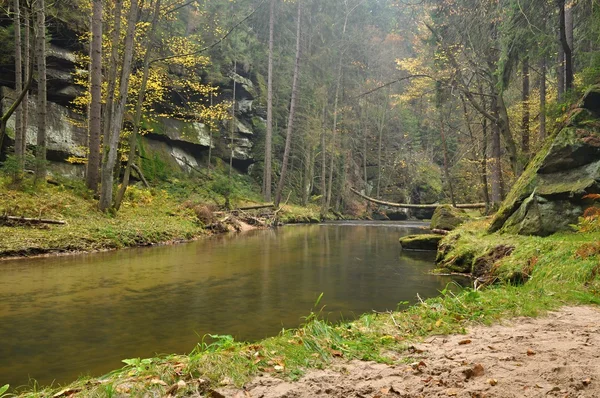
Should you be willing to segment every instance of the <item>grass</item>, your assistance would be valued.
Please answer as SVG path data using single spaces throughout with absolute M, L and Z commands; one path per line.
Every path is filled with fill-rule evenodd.
M 519 316 L 537 316 L 566 304 L 600 304 L 600 248 L 593 233 L 566 233 L 544 238 L 494 234 L 489 236 L 483 232 L 490 221 L 480 220 L 461 227 L 447 238 L 455 240 L 453 248 L 447 255 L 455 255 L 469 251 L 481 254 L 495 245 L 503 244 L 515 246 L 512 254 L 497 261 L 492 270 L 501 282 L 481 290 L 465 289 L 449 286 L 441 292 L 439 297 L 430 299 L 399 312 L 380 314 L 366 314 L 351 323 L 331 324 L 323 321 L 319 310 L 313 310 L 299 329 L 284 330 L 277 336 L 254 343 L 235 342 L 230 336 L 206 336 L 189 355 L 174 355 L 145 359 L 128 359 L 124 367 L 99 378 L 81 379 L 63 388 L 80 391 L 79 396 L 96 397 L 127 393 L 133 395 L 164 395 L 169 391 L 175 395 L 196 393 L 209 394 L 212 389 L 225 385 L 240 386 L 256 375 L 268 373 L 293 380 L 299 378 L 308 368 L 326 368 L 335 358 L 370 360 L 386 363 L 402 363 L 411 358 L 408 351 L 404 358 L 391 357 L 389 352 L 403 352 L 414 341 L 430 335 L 460 333 L 473 324 L 491 324 L 503 319 Z M 30 387 L 16 393 L 20 397 L 50 397 L 62 388 L 34 389 Z M 513 284 L 509 275 L 515 272 L 527 273 L 526 283 Z

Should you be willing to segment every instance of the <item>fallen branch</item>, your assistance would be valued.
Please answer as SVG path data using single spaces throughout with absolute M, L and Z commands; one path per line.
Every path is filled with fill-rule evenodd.
M 270 208 L 274 207 L 274 204 L 272 203 L 267 203 L 269 204 L 256 205 L 241 207 L 238 208 L 233 211 L 240 211 L 255 210 L 259 209 Z
M 445 204 L 404 204 L 384 201 L 369 197 L 365 195 L 353 188 L 349 189 L 355 194 L 370 202 L 385 206 L 402 208 L 413 209 L 435 209 L 440 206 L 442 206 Z M 478 209 L 487 207 L 485 203 L 474 203 L 472 204 L 458 204 L 454 207 L 462 209 Z
M 135 170 L 138 175 L 146 188 L 149 188 L 149 185 L 143 174 L 141 170 L 137 165 L 132 163 L 131 166 L 133 170 Z
M 67 223 L 61 220 L 41 219 L 20 217 L 10 216 L 0 216 L 0 220 L 10 221 L 15 222 L 35 224 L 45 224 L 64 225 Z

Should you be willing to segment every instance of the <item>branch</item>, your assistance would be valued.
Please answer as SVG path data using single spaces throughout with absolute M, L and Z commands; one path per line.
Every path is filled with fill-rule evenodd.
M 413 209 L 435 209 L 438 207 L 445 205 L 446 204 L 405 204 L 389 202 L 384 201 L 372 198 L 365 195 L 353 188 L 349 189 L 355 194 L 370 202 L 386 206 L 393 207 Z M 458 204 L 454 207 L 462 209 L 477 209 L 486 207 L 486 203 L 474 203 L 472 204 Z

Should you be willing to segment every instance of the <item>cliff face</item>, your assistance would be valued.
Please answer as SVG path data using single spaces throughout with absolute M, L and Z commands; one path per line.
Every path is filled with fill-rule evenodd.
M 497 213 L 490 228 L 491 233 L 500 230 L 518 234 L 546 236 L 559 231 L 569 229 L 571 225 L 576 223 L 586 208 L 592 205 L 593 201 L 585 198 L 587 194 L 600 193 L 600 85 L 588 91 L 576 108 L 572 110 L 563 128 L 547 142 L 519 179 Z
M 50 170 L 56 173 L 83 176 L 85 166 L 66 163 L 70 156 L 85 157 L 88 137 L 85 117 L 72 110 L 71 103 L 83 89 L 74 83 L 73 76 L 76 66 L 75 47 L 69 45 L 73 40 L 54 39 L 55 34 L 49 47 L 48 56 L 48 157 L 50 163 Z M 142 158 L 140 162 L 158 161 L 187 172 L 204 163 L 203 159 L 207 156 L 211 141 L 207 127 L 202 123 L 162 118 L 152 125 L 153 132 L 141 137 Z M 218 100 L 231 100 L 233 82 L 236 81 L 236 109 L 233 130 L 233 166 L 245 173 L 255 160 L 253 149 L 259 132 L 264 130 L 265 120 L 258 115 L 254 104 L 257 91 L 253 82 L 247 77 L 237 74 L 222 76 L 219 82 L 222 94 Z M 218 132 L 213 132 L 212 147 L 214 156 L 228 162 L 231 155 L 231 123 L 227 121 L 221 124 Z M 0 111 L 5 110 L 11 105 L 14 98 L 14 72 L 6 68 L 0 74 Z M 36 124 L 36 102 L 34 81 L 32 95 L 29 96 L 29 126 L 27 132 L 27 145 L 31 148 L 35 147 L 37 129 Z M 8 122 L 8 138 L 5 145 L 12 146 L 14 137 L 14 115 Z

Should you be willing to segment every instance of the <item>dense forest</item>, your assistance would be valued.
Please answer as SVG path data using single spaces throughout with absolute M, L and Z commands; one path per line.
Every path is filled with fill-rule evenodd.
M 598 77 L 599 10 L 592 2 L 542 2 L 368 1 L 192 1 L 176 0 L 93 2 L 70 0 L 3 1 L 0 33 L 5 44 L 1 51 L 3 97 L 1 144 L 4 169 L 18 185 L 25 170 L 35 170 L 35 181 L 44 181 L 53 162 L 70 163 L 91 190 L 99 191 L 99 209 L 118 209 L 132 177 L 154 184 L 178 172 L 209 168 L 218 158 L 235 171 L 247 172 L 260 184 L 265 201 L 281 202 L 290 193 L 292 201 L 306 205 L 313 200 L 325 213 L 331 208 L 356 214 L 357 201 L 350 189 L 355 187 L 370 197 L 403 203 L 484 202 L 490 207 L 500 202 L 568 108 Z M 161 161 L 141 140 L 145 135 L 159 142 L 163 136 L 188 151 L 179 157 L 180 170 L 165 171 Z M 68 149 L 52 142 L 71 141 Z M 67 132 L 56 126 L 73 124 Z

